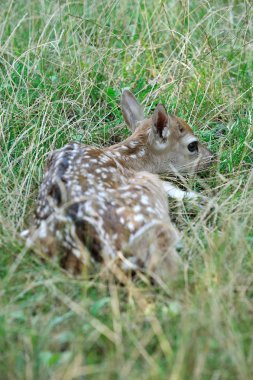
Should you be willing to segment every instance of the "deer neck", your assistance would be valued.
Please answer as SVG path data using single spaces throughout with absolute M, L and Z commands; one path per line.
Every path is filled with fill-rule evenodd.
M 135 133 L 121 143 L 112 146 L 106 149 L 107 152 L 121 163 L 126 169 L 130 169 L 136 171 L 147 171 L 153 173 L 155 173 L 152 154 L 149 147 L 148 140 L 148 133 L 145 131 L 141 133 L 136 131 Z

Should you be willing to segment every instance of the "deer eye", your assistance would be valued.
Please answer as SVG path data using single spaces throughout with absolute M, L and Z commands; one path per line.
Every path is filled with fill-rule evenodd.
M 193 153 L 194 152 L 198 152 L 198 141 L 194 141 L 189 144 L 188 145 L 188 150 Z

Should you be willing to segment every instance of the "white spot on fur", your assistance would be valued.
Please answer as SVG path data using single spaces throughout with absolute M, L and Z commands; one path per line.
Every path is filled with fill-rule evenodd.
M 127 225 L 127 227 L 131 232 L 134 231 L 135 227 L 133 223 L 131 222 L 130 221 Z
M 123 213 L 125 211 L 125 207 L 121 207 L 117 209 L 116 212 L 118 214 Z
M 122 194 L 124 198 L 131 198 L 132 197 L 132 193 L 128 191 L 126 192 L 125 192 Z
M 149 205 L 150 202 L 148 196 L 146 195 L 142 195 L 141 198 L 141 203 L 144 205 Z
M 103 163 L 107 163 L 112 159 L 106 155 L 102 155 L 100 158 L 100 159 Z
M 137 157 L 143 157 L 145 154 L 145 149 L 144 148 L 140 149 L 140 150 L 137 155 L 139 156 Z
M 141 206 L 140 205 L 135 205 L 137 206 L 134 206 L 133 210 L 135 210 L 133 211 L 137 213 L 141 211 Z
M 145 221 L 144 220 L 144 216 L 142 214 L 138 214 L 134 216 L 134 221 L 139 222 Z
M 38 237 L 41 239 L 45 239 L 47 236 L 47 229 L 46 222 L 44 221 L 42 221 L 38 232 Z
M 129 142 L 129 146 L 130 148 L 134 148 L 140 143 L 138 141 L 134 140 L 133 140 Z

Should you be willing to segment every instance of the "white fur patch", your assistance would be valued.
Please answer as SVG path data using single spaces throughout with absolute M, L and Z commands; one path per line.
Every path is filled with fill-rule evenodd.
M 137 157 L 143 157 L 145 154 L 145 149 L 144 148 L 140 149 L 140 150 L 137 155 L 139 156 Z
M 148 196 L 144 195 L 142 195 L 141 198 L 141 203 L 144 205 L 149 205 L 150 202 Z
M 123 213 L 125 211 L 125 207 L 121 207 L 117 209 L 116 212 L 118 214 Z
M 162 137 L 164 138 L 168 138 L 170 134 L 170 132 L 168 128 L 167 127 L 163 129 L 162 133 Z
M 144 216 L 142 214 L 138 214 L 134 216 L 134 221 L 136 222 L 140 222 L 144 221 Z
M 137 206 L 134 206 L 133 210 L 135 210 L 133 211 L 137 213 L 141 211 L 141 206 L 140 205 L 135 205 Z
M 133 223 L 129 222 L 127 225 L 128 228 L 131 232 L 134 231 L 135 227 Z
M 169 182 L 162 181 L 166 192 L 168 196 L 177 200 L 182 201 L 184 198 L 189 199 L 196 199 L 200 196 L 195 192 L 193 191 L 187 192 L 185 191 L 180 189 Z
M 140 143 L 138 141 L 134 140 L 129 142 L 129 146 L 130 148 L 134 148 Z
M 100 162 L 101 161 L 104 163 L 106 163 L 110 161 L 112 159 L 106 155 L 102 155 L 100 158 Z
M 38 237 L 41 239 L 45 239 L 47 236 L 47 229 L 46 222 L 44 221 L 42 221 L 38 232 Z
M 155 149 L 158 150 L 164 150 L 167 146 L 167 142 L 155 141 Z

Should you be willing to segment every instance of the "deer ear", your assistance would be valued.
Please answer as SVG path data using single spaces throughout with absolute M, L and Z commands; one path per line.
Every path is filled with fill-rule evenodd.
M 138 102 L 135 97 L 129 90 L 125 89 L 124 89 L 122 93 L 121 100 L 121 108 L 124 119 L 132 131 L 134 131 L 135 130 L 137 126 L 137 122 L 140 121 L 144 120 L 144 115 L 142 107 Z
M 153 130 L 158 137 L 164 141 L 166 140 L 169 134 L 169 116 L 167 112 L 162 104 L 158 104 L 156 108 L 152 117 Z

